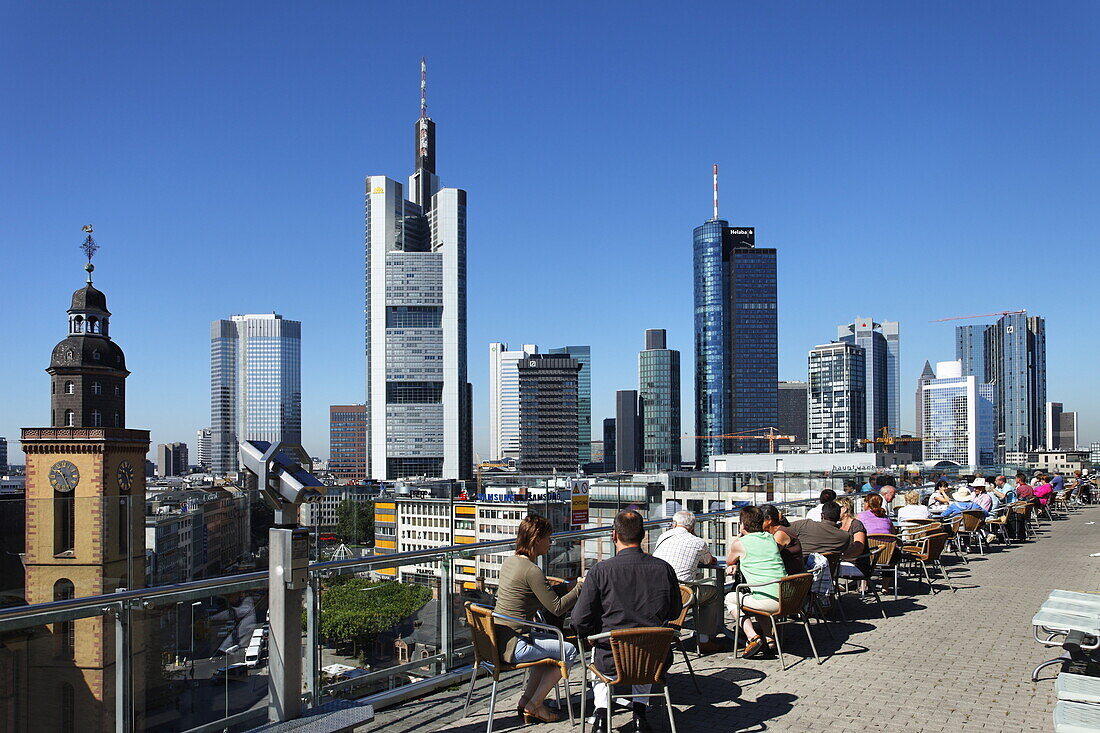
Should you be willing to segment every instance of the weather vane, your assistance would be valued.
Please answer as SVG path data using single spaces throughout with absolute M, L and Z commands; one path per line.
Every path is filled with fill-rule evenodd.
M 91 281 L 91 274 L 94 269 L 91 261 L 99 247 L 91 235 L 93 231 L 92 225 L 84 225 L 81 230 L 88 234 L 81 247 L 86 256 L 88 261 L 84 269 L 88 272 L 87 281 L 90 285 Z

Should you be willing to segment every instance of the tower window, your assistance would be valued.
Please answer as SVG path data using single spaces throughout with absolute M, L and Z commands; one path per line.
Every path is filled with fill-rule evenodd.
M 103 391 L 101 383 L 95 381 L 92 385 L 92 393 L 95 395 L 102 395 Z
M 75 412 L 70 409 L 65 411 L 65 427 L 75 427 Z
M 92 354 L 93 359 L 98 361 L 99 359 L 100 361 L 100 354 L 98 350 L 94 350 Z
M 116 384 L 114 387 L 114 391 L 116 397 L 121 395 L 121 390 L 120 385 Z
M 75 394 L 75 386 L 74 382 L 70 381 L 65 382 L 64 390 L 66 394 Z
M 72 733 L 75 729 L 75 700 L 74 689 L 72 685 L 68 683 L 62 683 L 61 688 L 60 704 L 61 710 L 61 729 L 62 733 Z M 66 622 L 71 625 L 73 622 Z
M 119 412 L 116 410 L 114 414 L 114 427 L 121 427 L 121 423 L 120 416 Z
M 54 555 L 70 552 L 74 549 L 75 523 L 75 512 L 74 499 L 71 492 L 60 492 L 54 491 Z
M 72 620 L 58 623 L 54 625 L 56 655 L 61 658 L 72 659 L 75 643 L 74 623 Z M 62 577 L 54 585 L 54 601 L 74 599 L 75 595 L 75 587 L 71 580 Z M 72 730 L 71 726 L 66 730 Z
M 92 427 L 102 427 L 102 413 L 98 410 L 93 410 L 91 415 L 92 421 Z

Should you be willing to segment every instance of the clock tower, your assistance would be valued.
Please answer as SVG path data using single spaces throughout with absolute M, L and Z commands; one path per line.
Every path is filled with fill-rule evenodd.
M 122 349 L 111 340 L 106 295 L 92 286 L 92 256 L 97 248 L 87 226 L 88 235 L 82 246 L 88 258 L 86 285 L 73 293 L 68 314 L 68 335 L 54 347 L 47 372 L 51 378 L 51 427 L 22 429 L 22 446 L 26 456 L 26 599 L 29 605 L 143 587 L 145 572 L 144 520 L 145 458 L 149 448 L 149 431 L 125 428 L 125 381 L 128 375 Z M 142 637 L 131 624 L 130 659 L 132 690 L 115 690 L 114 621 L 105 616 L 51 624 L 29 653 L 28 686 L 35 727 L 53 731 L 114 730 L 115 696 L 123 694 L 133 702 L 135 730 L 143 717 L 145 653 Z

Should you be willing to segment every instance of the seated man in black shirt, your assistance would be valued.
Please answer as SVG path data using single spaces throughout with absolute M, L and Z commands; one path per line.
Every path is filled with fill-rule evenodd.
M 588 572 L 572 614 L 573 624 L 582 637 L 619 629 L 662 626 L 679 616 L 682 606 L 678 580 L 671 564 L 642 552 L 640 545 L 644 535 L 643 520 L 637 512 L 627 510 L 619 513 L 614 521 L 612 536 L 616 549 L 616 556 L 599 563 Z M 595 722 L 592 733 L 606 733 L 606 710 L 611 703 L 608 687 L 600 681 L 594 685 Z M 596 648 L 596 667 L 611 679 L 615 676 L 614 664 L 609 645 L 604 642 Z M 648 733 L 650 728 L 645 716 L 646 703 L 633 702 L 633 730 L 637 733 Z M 638 694 L 650 693 L 648 686 L 632 690 Z

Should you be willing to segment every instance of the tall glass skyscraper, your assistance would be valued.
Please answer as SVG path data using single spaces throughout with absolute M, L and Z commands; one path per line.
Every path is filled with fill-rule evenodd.
M 935 378 L 923 381 L 922 420 L 925 440 L 922 446 L 924 460 L 933 464 L 944 462 L 961 466 L 986 467 L 996 464 L 994 432 L 994 391 L 991 385 L 982 382 L 974 375 L 963 375 L 961 361 L 937 363 Z
M 839 453 L 859 450 L 858 440 L 866 435 L 866 354 L 864 349 L 854 344 L 842 341 L 817 346 L 808 353 L 809 386 L 808 391 L 808 437 L 809 451 L 817 453 Z
M 874 438 L 879 436 L 883 427 L 889 427 L 893 434 L 898 435 L 907 432 L 900 423 L 900 331 L 898 322 L 876 323 L 873 319 L 857 317 L 853 323 L 837 326 L 838 340 L 860 346 L 864 350 L 866 361 L 865 373 L 866 387 L 866 416 L 864 422 L 866 434 L 858 437 Z
M 580 464 L 584 465 L 591 462 L 592 419 L 591 378 L 591 346 L 568 346 L 550 349 L 548 353 L 552 355 L 567 355 L 577 361 L 580 365 L 580 371 L 578 375 L 578 448 Z
M 680 437 L 681 433 L 680 424 L 681 403 L 680 394 L 680 351 L 667 349 L 665 329 L 649 329 L 645 331 L 646 348 L 639 353 L 639 377 L 638 410 L 642 434 L 642 470 L 647 473 L 655 473 L 669 470 L 679 470 L 681 460 Z
M 994 324 L 983 326 L 956 326 L 956 357 L 961 363 L 964 377 L 984 365 L 984 374 L 972 373 L 981 380 L 992 385 L 994 394 L 997 460 L 1003 462 L 1005 452 L 1020 452 L 1040 449 L 1046 442 L 1046 371 L 1045 320 L 1040 317 L 1028 317 L 1025 311 L 1005 313 Z
M 467 328 L 466 191 L 441 187 L 436 171 L 434 122 L 429 118 L 422 93 L 420 117 L 414 125 L 415 170 L 408 180 L 408 199 L 403 184 L 384 176 L 369 176 L 366 180 L 365 308 L 366 404 L 368 415 L 368 462 L 371 479 L 388 479 L 412 476 L 469 478 L 472 472 L 471 388 L 467 380 Z
M 715 436 L 737 433 L 763 433 L 762 428 L 775 427 L 778 421 L 777 300 L 776 249 L 756 248 L 752 227 L 734 227 L 716 217 L 693 230 L 695 339 L 696 435 Z M 767 440 L 738 440 L 705 437 L 696 439 L 696 466 L 707 467 L 710 456 L 735 452 L 767 452 Z
M 228 320 L 213 321 L 211 328 L 211 458 L 213 472 L 222 473 L 238 470 L 238 442 L 245 440 L 259 440 L 301 445 L 301 324 L 273 314 L 235 315 Z

